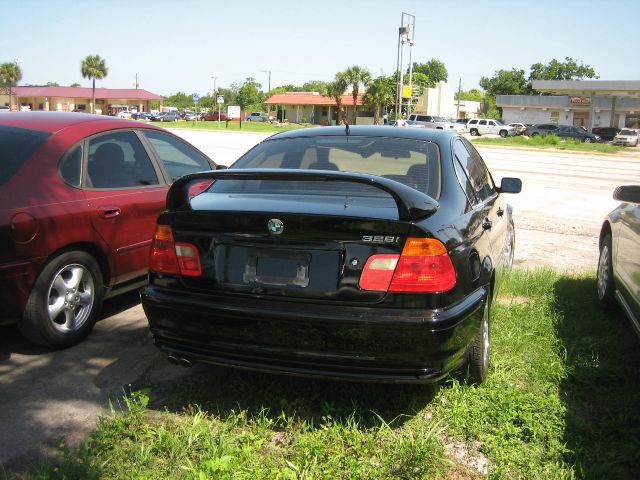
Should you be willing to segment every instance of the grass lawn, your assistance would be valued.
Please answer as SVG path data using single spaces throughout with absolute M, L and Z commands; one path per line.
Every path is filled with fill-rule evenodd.
M 475 479 L 479 478 L 514 479 L 637 478 L 640 460 L 640 341 L 619 310 L 604 316 L 597 308 L 594 273 L 572 274 L 525 270 L 512 272 L 505 283 L 492 320 L 492 368 L 486 383 L 475 389 L 452 379 L 435 386 L 405 385 L 376 385 L 291 378 L 198 365 L 179 383 L 133 386 L 134 393 L 114 405 L 111 415 L 99 419 L 96 432 L 77 450 L 62 449 L 55 464 L 38 463 L 24 478 L 91 478 L 286 479 Z
M 310 127 L 315 125 L 284 124 L 280 124 L 265 122 L 249 122 L 243 121 L 241 125 L 239 121 L 220 122 L 220 127 L 218 127 L 218 121 L 190 121 L 180 120 L 182 121 L 161 123 L 162 122 L 150 122 L 166 128 L 185 128 L 212 131 L 222 131 L 245 132 L 273 134 L 283 131 Z
M 534 137 L 518 136 L 503 138 L 471 137 L 471 141 L 475 144 L 484 145 L 496 145 L 514 147 L 550 148 L 564 150 L 571 150 L 587 152 L 614 153 L 624 151 L 627 147 L 620 146 L 616 146 L 604 143 L 584 143 L 575 139 L 562 139 L 555 135 L 540 135 Z

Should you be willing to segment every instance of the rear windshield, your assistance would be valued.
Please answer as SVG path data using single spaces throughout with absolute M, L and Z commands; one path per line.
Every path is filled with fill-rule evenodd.
M 17 171 L 25 161 L 51 134 L 46 132 L 25 129 L 6 126 L 0 126 L 0 185 L 5 184 Z
M 271 140 L 261 143 L 238 160 L 231 168 L 309 169 L 364 173 L 385 177 L 409 186 L 437 199 L 440 193 L 440 162 L 438 146 L 434 143 L 417 140 L 383 137 L 346 136 L 323 136 L 319 137 L 303 137 Z M 277 182 L 269 181 L 279 189 L 299 193 L 304 189 L 304 194 L 325 193 L 334 189 L 338 193 L 355 193 L 350 190 L 357 190 L 358 194 L 373 195 L 387 195 L 375 188 L 368 188 L 348 182 Z M 216 182 L 210 191 L 228 192 L 241 190 L 246 192 L 254 187 L 264 191 L 263 182 L 251 181 L 226 180 L 222 182 Z
M 634 136 L 638 135 L 637 131 L 624 129 L 619 132 L 619 135 Z

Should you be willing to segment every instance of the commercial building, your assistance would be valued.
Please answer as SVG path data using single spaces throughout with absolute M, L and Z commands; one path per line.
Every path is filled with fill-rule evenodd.
M 432 88 L 425 88 L 422 94 L 417 99 L 413 109 L 414 113 L 423 113 L 428 115 L 445 117 L 446 118 L 476 118 L 480 115 L 481 109 L 481 103 L 476 101 L 455 101 L 455 93 L 446 82 L 439 82 Z
M 506 123 L 517 122 L 537 124 L 542 123 L 552 123 L 560 125 L 582 126 L 589 129 L 597 127 L 640 128 L 640 81 L 605 81 L 595 80 L 577 81 L 533 80 L 532 87 L 543 94 L 539 95 L 497 95 L 496 100 L 497 106 L 502 108 L 502 118 Z
M 275 94 L 264 102 L 273 107 L 279 120 L 294 123 L 307 123 L 319 125 L 335 125 L 339 122 L 336 101 L 317 92 L 288 92 L 281 94 Z M 362 96 L 358 95 L 356 102 L 358 109 L 357 124 L 373 124 L 373 114 L 362 108 Z M 347 118 L 350 122 L 354 106 L 353 96 L 349 94 L 341 95 L 341 102 Z
M 70 111 L 78 111 L 91 112 L 92 88 L 51 86 L 15 86 L 10 88 L 4 87 L 0 89 L 0 105 L 10 106 L 12 110 Z M 95 113 L 102 114 L 116 113 L 121 110 L 134 108 L 139 111 L 150 111 L 150 101 L 158 101 L 161 107 L 163 97 L 142 89 L 118 89 L 96 88 L 95 93 L 96 104 L 94 109 Z

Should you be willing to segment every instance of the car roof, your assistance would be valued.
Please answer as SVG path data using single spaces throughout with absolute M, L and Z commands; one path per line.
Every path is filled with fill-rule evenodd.
M 129 127 L 158 128 L 153 126 L 135 121 L 114 117 L 81 113 L 67 112 L 12 112 L 11 114 L 0 117 L 0 126 L 9 126 L 52 133 L 56 133 L 69 127 L 81 124 L 92 124 L 97 130 Z
M 390 126 L 368 125 L 366 126 L 349 126 L 349 136 L 366 136 L 402 138 L 435 142 L 450 139 L 458 134 L 445 130 L 414 128 L 405 128 Z M 331 127 L 317 127 L 300 129 L 280 132 L 268 138 L 270 139 L 299 138 L 310 137 L 347 135 L 345 126 L 335 126 Z

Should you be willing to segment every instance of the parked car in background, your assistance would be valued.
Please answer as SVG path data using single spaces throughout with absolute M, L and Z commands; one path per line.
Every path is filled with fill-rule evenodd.
M 152 115 L 148 112 L 147 112 L 141 111 L 143 112 L 136 112 L 132 114 L 132 118 L 138 120 L 148 120 L 150 119 Z
M 0 105 L 0 113 L 7 113 L 11 111 L 9 107 L 9 106 L 4 105 Z
M 274 116 L 270 116 L 270 115 L 264 112 L 254 112 L 247 114 L 245 117 L 245 121 L 263 122 L 270 121 L 275 121 L 276 119 Z
M 523 134 L 530 137 L 534 137 L 540 135 L 544 135 L 557 128 L 557 124 L 535 124 L 527 127 Z
M 597 276 L 597 289 L 598 299 L 602 307 L 606 309 L 610 308 L 616 300 L 631 322 L 636 332 L 640 336 L 640 185 L 619 186 L 614 193 L 614 199 L 623 202 L 605 218 L 599 237 L 599 256 Z
M 612 143 L 615 145 L 634 146 L 638 146 L 639 144 L 640 130 L 630 129 L 622 129 L 614 138 Z
M 229 119 L 226 113 L 221 111 L 219 114 L 216 110 L 215 112 L 209 112 L 201 114 L 201 118 L 202 120 L 211 121 L 217 121 L 219 120 L 224 121 L 229 120 Z
M 176 111 L 163 111 L 165 112 L 160 112 L 151 116 L 150 119 L 151 121 L 158 122 L 177 121 L 181 119 L 180 114 Z
M 613 127 L 597 127 L 592 129 L 592 133 L 599 136 L 602 140 L 607 141 L 612 141 L 615 137 L 620 131 L 621 129 Z
M 586 130 L 584 128 L 572 126 L 560 125 L 554 130 L 549 131 L 548 134 L 552 134 L 562 138 L 570 138 L 574 139 L 579 140 L 586 143 L 599 142 L 602 140 L 598 135 L 590 133 Z
M 492 134 L 499 135 L 502 137 L 512 136 L 516 135 L 516 130 L 514 127 L 503 124 L 501 121 L 493 119 L 484 119 L 481 118 L 477 119 L 470 119 L 465 129 L 473 136 Z
M 464 132 L 464 126 L 447 120 L 441 117 L 423 114 L 410 114 L 408 120 L 409 122 L 413 122 L 413 125 L 422 126 L 426 128 L 432 128 L 442 130 L 453 130 L 459 133 Z
M 492 314 L 504 271 L 512 265 L 515 241 L 512 214 L 503 194 L 520 192 L 521 180 L 505 177 L 497 187 L 478 152 L 466 139 L 446 130 L 381 126 L 340 126 L 281 132 L 258 144 L 226 170 L 189 175 L 175 182 L 167 195 L 167 210 L 159 217 L 150 260 L 149 284 L 140 294 L 156 345 L 169 355 L 170 362 L 185 364 L 200 361 L 279 373 L 375 381 L 426 382 L 438 380 L 460 368 L 477 384 L 488 374 Z M 190 197 L 191 185 L 202 181 L 213 182 L 202 194 Z
M 522 135 L 526 129 L 527 127 L 525 124 L 516 122 L 515 123 L 511 123 L 507 125 L 515 128 L 517 136 L 518 135 Z
M 149 248 L 157 217 L 165 207 L 167 189 L 181 175 L 214 168 L 215 164 L 201 152 L 174 135 L 150 124 L 106 116 L 53 112 L 16 113 L 0 116 L 0 198 L 0 323 L 16 322 L 24 335 L 35 343 L 53 348 L 67 347 L 82 340 L 92 329 L 104 298 L 138 288 L 146 282 Z
M 199 113 L 193 112 L 188 112 L 190 113 L 185 113 L 182 118 L 187 121 L 201 120 L 201 116 Z

